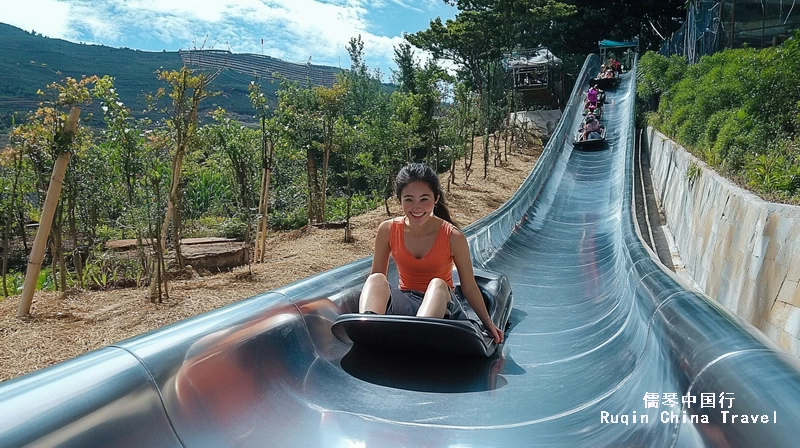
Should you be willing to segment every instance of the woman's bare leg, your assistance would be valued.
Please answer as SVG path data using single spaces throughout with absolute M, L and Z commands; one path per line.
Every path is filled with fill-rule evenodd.
M 447 306 L 451 299 L 449 286 L 441 279 L 435 277 L 429 284 L 421 305 L 417 313 L 418 317 L 425 317 L 444 318 Z
M 359 312 L 371 311 L 380 314 L 385 314 L 390 295 L 389 283 L 385 275 L 380 273 L 373 273 L 367 279 L 361 293 L 359 303 Z

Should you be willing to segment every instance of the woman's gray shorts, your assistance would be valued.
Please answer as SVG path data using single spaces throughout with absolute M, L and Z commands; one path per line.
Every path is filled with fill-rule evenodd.
M 412 290 L 402 290 L 393 285 L 390 285 L 390 297 L 387 309 L 386 314 L 415 316 L 421 306 L 424 296 L 423 292 Z M 449 289 L 451 297 L 445 314 L 445 318 L 456 318 L 460 313 L 461 307 L 453 289 Z

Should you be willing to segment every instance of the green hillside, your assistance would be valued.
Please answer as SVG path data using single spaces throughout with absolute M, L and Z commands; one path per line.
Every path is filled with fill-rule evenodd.
M 31 33 L 9 25 L 0 23 L 0 41 L 3 49 L 0 53 L 0 134 L 10 122 L 9 115 L 15 112 L 26 112 L 36 108 L 38 101 L 36 91 L 45 87 L 49 83 L 68 77 L 79 78 L 83 75 L 109 75 L 116 78 L 115 84 L 122 100 L 138 115 L 145 108 L 144 93 L 152 93 L 165 84 L 158 81 L 154 72 L 159 69 L 178 69 L 183 63 L 179 52 L 151 52 L 95 45 L 77 44 L 59 39 L 52 39 Z M 324 80 L 329 80 L 338 69 L 330 67 L 299 65 L 257 55 L 229 54 L 225 58 L 226 66 L 235 66 L 236 70 L 226 68 L 211 86 L 222 94 L 212 98 L 203 105 L 206 111 L 220 106 L 246 120 L 254 114 L 247 96 L 247 87 L 255 72 L 265 72 L 262 66 L 251 66 L 253 60 L 260 61 L 268 60 L 267 69 L 287 74 L 290 79 L 299 77 L 298 73 L 325 73 Z M 264 86 L 273 101 L 277 83 Z

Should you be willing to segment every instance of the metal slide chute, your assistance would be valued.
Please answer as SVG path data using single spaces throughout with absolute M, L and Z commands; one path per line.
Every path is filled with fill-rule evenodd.
M 797 359 L 774 345 L 751 326 L 706 297 L 683 286 L 641 242 L 633 217 L 635 64 L 609 96 L 603 120 L 608 130 L 603 151 L 575 151 L 572 140 L 582 118 L 583 92 L 601 64 L 597 56 L 588 57 L 562 117 L 531 175 L 507 203 L 465 230 L 476 267 L 506 275 L 515 296 L 506 340 L 493 356 L 472 362 L 360 355 L 332 335 L 330 326 L 340 314 L 356 308 L 359 291 L 370 270 L 368 258 L 7 382 L 0 385 L 0 439 L 2 446 L 299 446 L 418 446 L 435 447 L 468 446 L 795 446 L 800 419 L 800 367 Z M 770 423 L 731 423 L 731 414 L 768 416 Z M 714 394 L 715 407 L 701 406 L 702 394 Z M 720 408 L 722 392 L 733 399 L 730 408 Z M 681 396 L 695 397 L 696 403 L 682 403 Z

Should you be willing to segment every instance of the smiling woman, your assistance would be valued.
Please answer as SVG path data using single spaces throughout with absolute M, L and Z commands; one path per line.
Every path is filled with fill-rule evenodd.
M 371 272 L 361 293 L 359 311 L 368 314 L 393 314 L 440 318 L 455 314 L 457 302 L 451 269 L 455 263 L 461 282 L 461 289 L 468 302 L 496 342 L 501 343 L 504 334 L 493 324 L 475 279 L 468 245 L 466 239 L 453 223 L 442 193 L 437 174 L 429 167 L 419 163 L 411 163 L 401 169 L 396 178 L 395 192 L 402 205 L 403 216 L 385 221 L 378 228 Z M 389 254 L 393 258 L 397 266 L 399 277 L 399 288 L 389 284 L 387 277 Z

